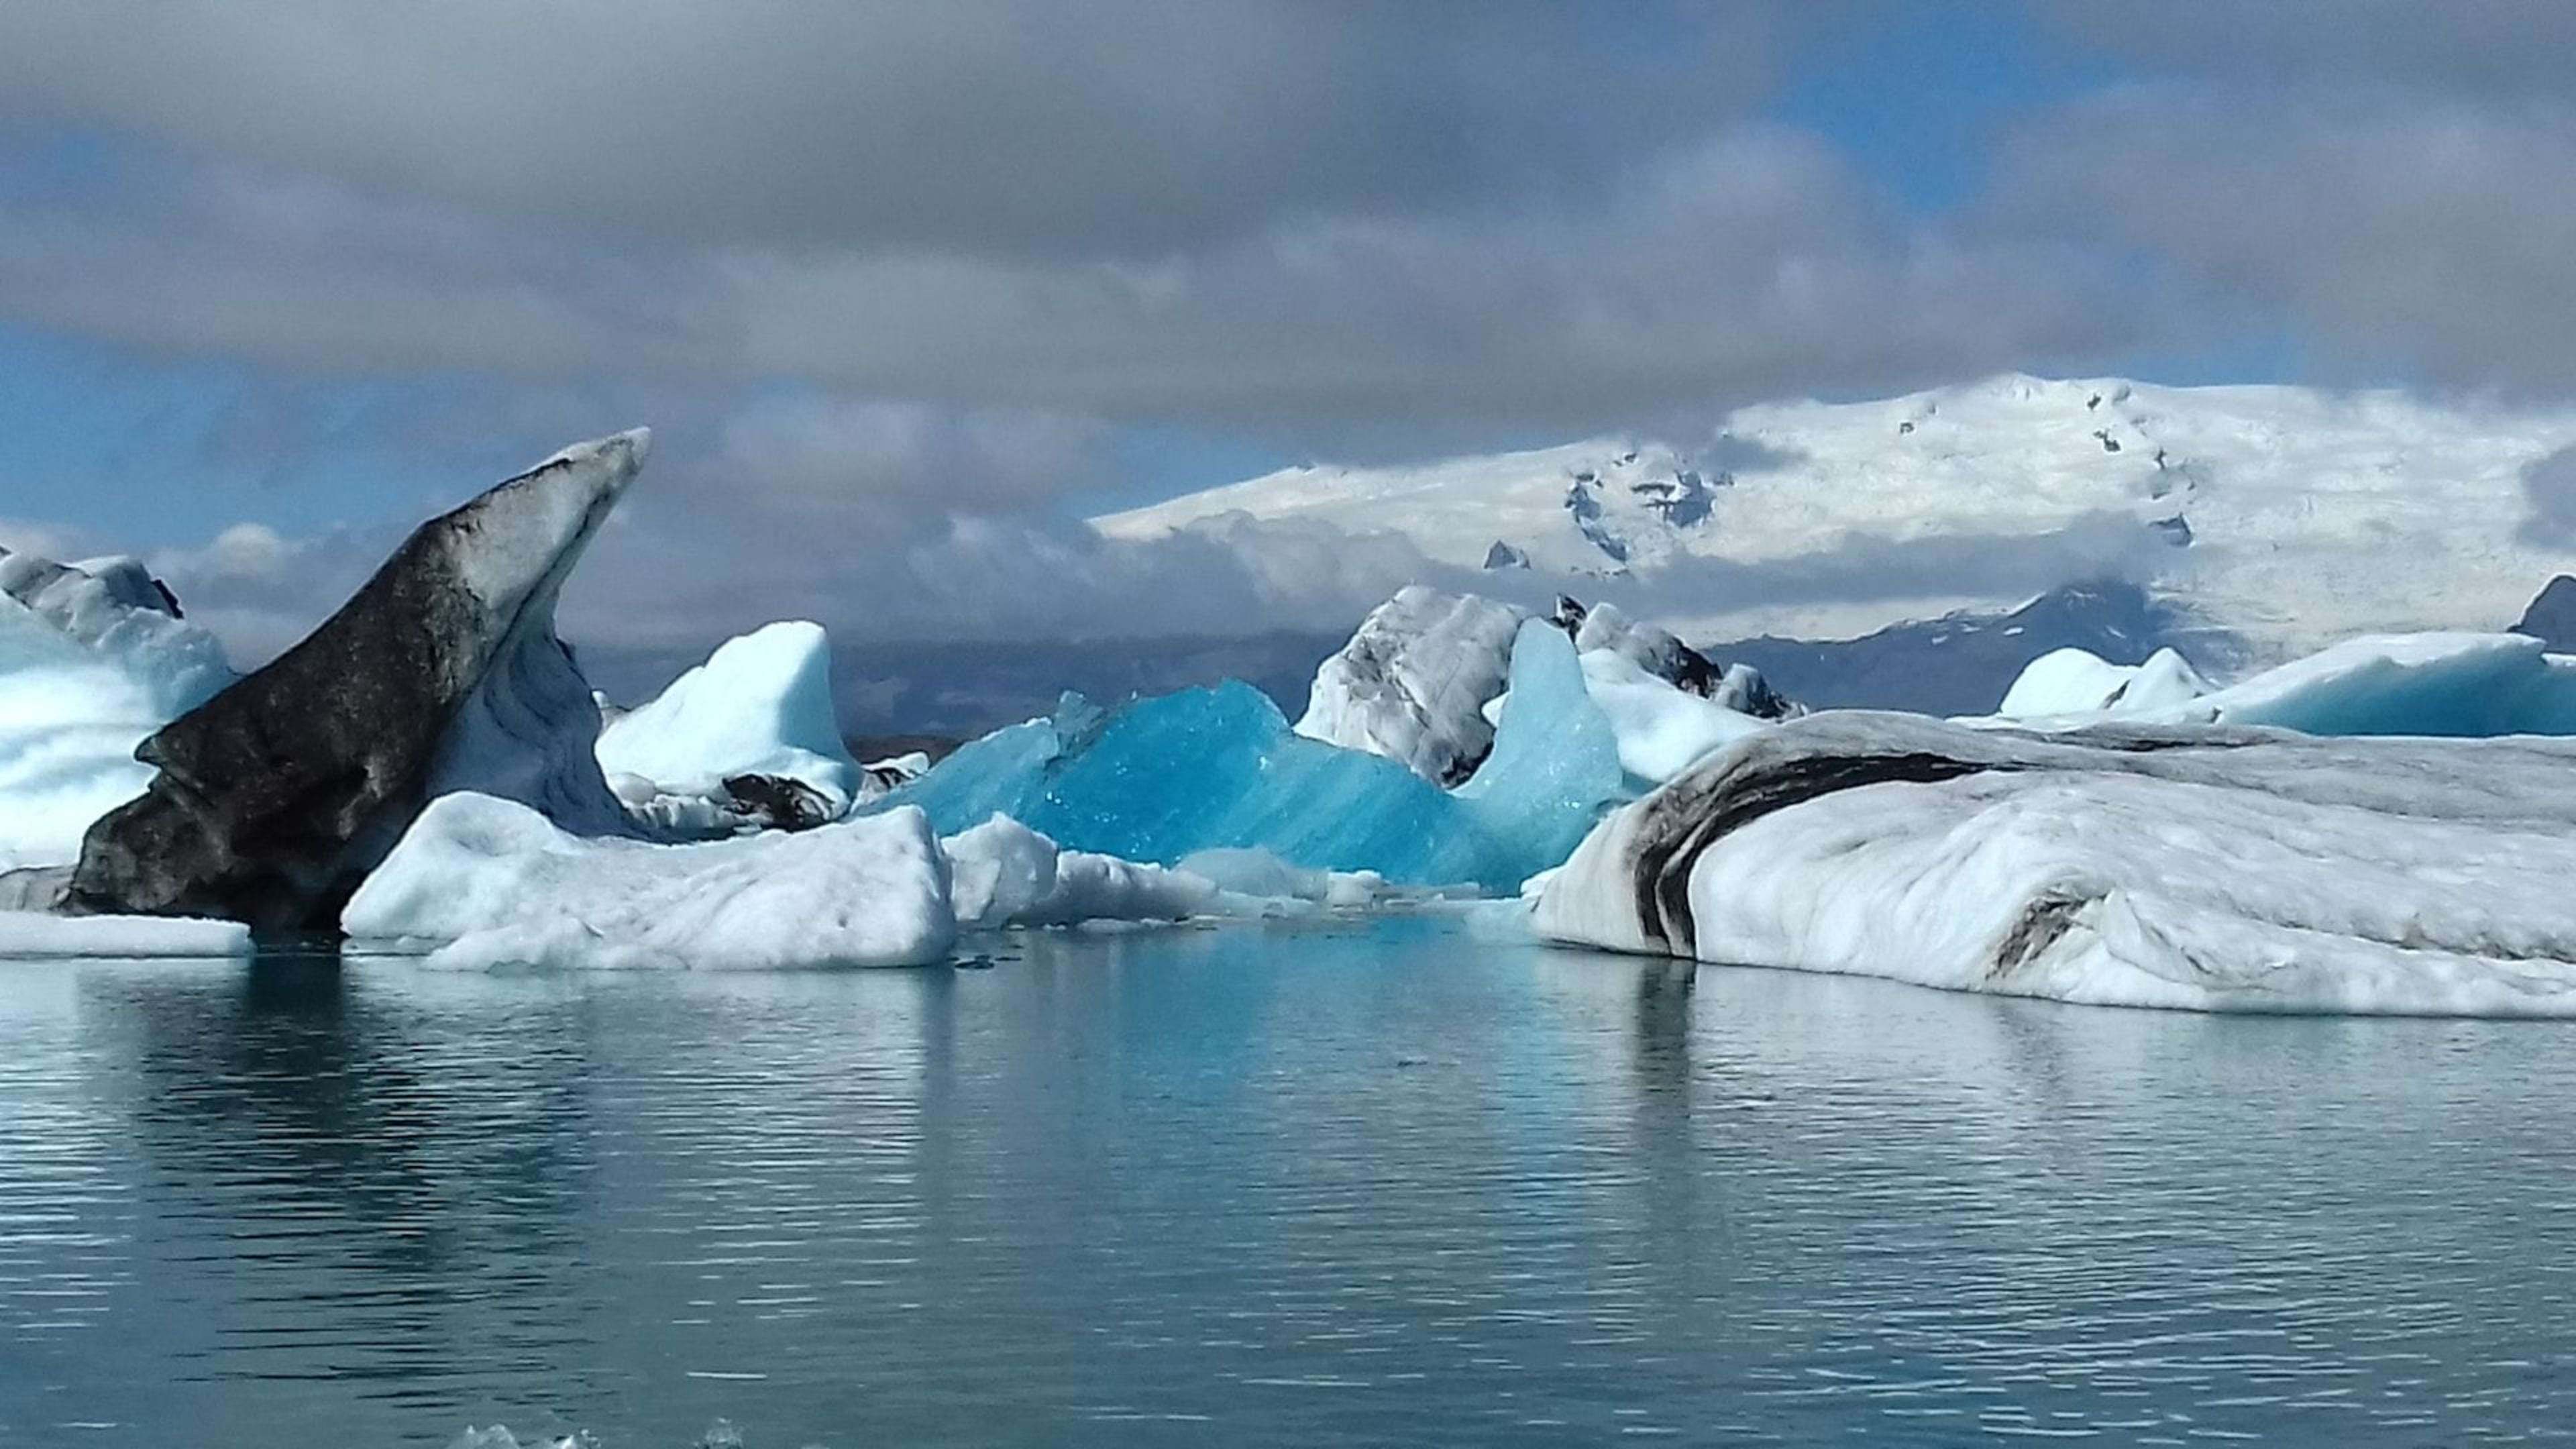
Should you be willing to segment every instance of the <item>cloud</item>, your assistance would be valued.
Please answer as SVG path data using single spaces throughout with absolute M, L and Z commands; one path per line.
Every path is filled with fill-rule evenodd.
M 2149 16 L 2128 0 L 2047 0 L 2030 8 L 2041 24 L 2106 51 L 2180 71 L 2215 74 L 2269 88 L 2289 79 L 2333 84 L 2395 82 L 2428 89 L 2490 94 L 2523 91 L 2563 94 L 2571 65 L 2576 65 L 2576 10 L 2557 0 L 2297 0 L 2161 0 Z
M 1635 5 L 1613 22 L 1566 5 L 1479 0 L 1355 6 L 1300 0 L 1104 0 L 1072 7 L 1032 0 L 748 0 L 725 4 L 527 4 L 478 0 L 414 7 L 352 7 L 319 0 L 214 5 L 92 0 L 81 5 L 0 7 L 0 112 L 32 125 L 69 125 L 561 229 L 728 244 L 1029 256 L 1146 256 L 1207 245 L 1311 214 L 1419 212 L 1536 190 L 1579 197 L 1606 165 L 1704 130 L 1760 100 L 1777 53 L 1804 24 L 1797 3 Z
M 2541 99 L 2497 104 L 2296 89 L 2264 96 L 2178 85 L 2123 88 L 2026 127 L 2005 155 L 2002 206 L 2022 228 L 2059 234 L 2084 251 L 2132 253 L 2143 286 L 2170 283 L 2173 306 L 2197 308 L 2203 327 L 2234 330 L 2270 319 L 2330 368 L 2373 376 L 2415 376 L 2435 384 L 2565 396 L 2576 382 L 2576 196 L 2562 182 L 2576 165 L 2576 107 Z
M 162 355 L 235 357 L 298 375 L 502 377 L 558 384 L 609 377 L 665 387 L 780 379 L 844 397 L 1232 428 L 1319 453 L 1393 436 L 1456 447 L 1500 428 L 1581 431 L 1649 423 L 1787 392 L 1897 388 L 2116 346 L 2135 337 L 2139 317 L 2082 254 L 2053 243 L 1964 235 L 1903 215 L 1812 136 L 1751 125 L 1622 168 L 1592 203 L 1412 217 L 1332 216 L 1285 222 L 1256 235 L 1144 262 L 1038 260 L 838 248 L 625 248 L 239 166 L 146 161 L 112 184 L 28 195 L 0 237 L 0 318 Z
M 0 550 L 29 553 L 57 560 L 75 557 L 82 551 L 71 533 L 55 527 L 24 520 L 0 517 Z
M 2515 532 L 2516 540 L 2534 548 L 2558 550 L 2576 548 L 2576 448 L 2563 448 L 2526 464 L 2521 474 L 2528 510 Z

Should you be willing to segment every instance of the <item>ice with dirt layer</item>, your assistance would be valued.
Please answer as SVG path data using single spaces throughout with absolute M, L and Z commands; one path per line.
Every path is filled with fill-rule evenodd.
M 1492 730 L 1480 708 L 1505 687 L 1515 638 L 1526 611 L 1494 600 L 1410 585 L 1370 612 L 1346 644 L 1318 668 L 1297 734 L 1328 743 L 1385 756 L 1439 786 L 1454 785 L 1470 777 L 1493 744 Z
M 2546 739 L 2327 738 L 2233 727 L 2105 725 L 2049 736 L 1909 716 L 1836 711 L 1752 734 L 1605 821 L 1538 891 L 1533 923 L 1551 940 L 1725 962 L 1888 977 L 1939 987 L 2080 1002 L 2209 1010 L 2508 1016 L 2576 1016 L 2576 900 L 2564 887 L 2576 867 L 2576 740 Z

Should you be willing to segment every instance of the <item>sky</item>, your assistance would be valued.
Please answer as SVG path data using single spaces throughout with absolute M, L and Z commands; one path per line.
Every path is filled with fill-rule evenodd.
M 325 615 L 415 522 L 573 440 L 648 423 L 658 439 L 650 471 L 565 598 L 568 636 L 681 660 L 771 617 L 816 617 L 854 643 L 1092 640 L 1344 626 L 1417 563 L 1395 542 L 1259 529 L 1153 545 L 1101 540 L 1082 517 L 1307 461 L 1398 461 L 1632 431 L 1692 443 L 1750 400 L 1883 395 L 2006 371 L 2571 397 L 2576 370 L 2576 6 L 2555 0 L 1753 1 L 1720 4 L 1273 0 L 577 0 L 354 7 L 331 0 L 87 0 L 0 7 L 0 546 L 144 554 L 251 664 Z

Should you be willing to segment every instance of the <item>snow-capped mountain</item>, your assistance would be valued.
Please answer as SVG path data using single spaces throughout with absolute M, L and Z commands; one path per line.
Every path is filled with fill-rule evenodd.
M 1444 565 L 1648 580 L 1692 558 L 1770 565 L 1788 577 L 1848 565 L 1856 545 L 1892 550 L 1949 537 L 2001 550 L 2067 535 L 2135 541 L 2120 560 L 2159 599 L 2239 636 L 2255 658 L 2290 656 L 2357 632 L 2435 627 L 2500 628 L 2570 555 L 2527 530 L 2526 466 L 2576 441 L 2576 414 L 2380 391 L 2343 393 L 2284 386 L 2179 387 L 2010 375 L 1876 402 L 1774 402 L 1733 411 L 1697 449 L 1621 437 L 1403 468 L 1300 467 L 1094 520 L 1111 535 L 1149 536 L 1226 513 L 1325 520 L 1349 529 L 1397 531 Z M 2011 607 L 2033 592 L 2025 576 L 1980 591 L 1974 567 L 1924 570 L 1920 591 L 1861 600 L 1714 601 L 1706 615 L 1666 618 L 1697 638 L 1758 634 L 1844 636 L 1953 610 Z

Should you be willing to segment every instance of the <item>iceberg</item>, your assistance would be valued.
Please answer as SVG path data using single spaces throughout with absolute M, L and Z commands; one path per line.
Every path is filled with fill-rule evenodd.
M 173 917 L 63 916 L 46 912 L 0 910 L 0 959 L 117 959 L 124 960 L 226 958 L 248 955 L 253 947 L 249 928 L 235 922 Z
M 1549 940 L 1710 961 L 1884 976 L 1943 988 L 2105 1004 L 2229 1011 L 2576 1016 L 2576 900 L 2564 888 L 2576 866 L 2576 741 L 2322 738 L 2245 728 L 2108 725 L 2049 735 L 1855 711 L 1811 716 L 1749 736 L 1606 820 L 1538 892 L 1532 923 Z
M 651 782 L 654 796 L 694 798 L 733 808 L 747 791 L 728 789 L 728 781 L 744 778 L 795 781 L 818 795 L 823 819 L 837 818 L 862 796 L 868 779 L 841 739 L 831 688 L 828 639 L 821 625 L 787 620 L 725 642 L 703 663 L 684 672 L 660 696 L 604 725 L 595 744 L 598 763 L 607 774 Z M 620 797 L 634 800 L 638 787 L 621 782 Z
M 1627 793 L 1642 793 L 1643 787 L 1669 780 L 1709 753 L 1766 726 L 1766 722 L 1707 697 L 1687 692 L 1638 666 L 1629 656 L 1607 649 L 1593 649 L 1579 655 L 1585 693 L 1611 725 L 1622 770 L 1640 787 Z M 1498 720 L 1510 697 L 1508 693 L 1486 707 Z
M 403 833 L 428 800 L 466 790 L 517 800 L 582 833 L 621 833 L 631 828 L 593 753 L 600 720 L 590 689 L 554 629 L 555 602 L 568 573 L 640 468 L 650 439 L 640 430 L 572 448 L 418 528 L 348 603 L 285 654 L 152 734 L 138 753 L 158 770 L 144 794 L 96 822 L 87 835 L 63 906 L 87 914 L 213 915 L 280 930 L 328 926 L 345 896 Z
M 1308 738 L 1393 759 L 1434 785 L 1451 786 L 1470 777 L 1492 745 L 1494 736 L 1480 708 L 1505 687 L 1514 639 L 1525 613 L 1518 608 L 1474 595 L 1452 595 L 1418 585 L 1406 587 L 1370 613 L 1345 645 L 1319 667 L 1295 732 Z
M 2215 690 L 2176 654 L 2164 649 L 2136 668 L 2111 665 L 2081 650 L 2059 650 L 2033 661 L 2005 698 L 1997 717 L 2042 728 L 2074 728 L 2107 719 L 2146 724 L 2215 724 L 2274 727 L 2327 736 L 2404 735 L 2472 738 L 2519 734 L 2576 735 L 2576 660 L 2548 654 L 2541 640 L 2519 634 L 2435 632 L 2359 637 Z
M 1238 680 L 1134 702 L 1109 715 L 1069 695 L 1053 717 L 1012 726 L 968 744 L 864 810 L 917 806 L 948 836 L 1004 814 L 1073 850 L 1168 866 L 1201 852 L 1258 849 L 1295 869 L 1361 873 L 1406 886 L 1468 886 L 1503 892 L 1564 857 L 1610 799 L 1626 798 L 1607 721 L 1584 698 L 1565 636 L 1539 623 L 1553 640 L 1525 666 L 1548 677 L 1529 710 L 1508 712 L 1491 753 L 1504 782 L 1452 794 L 1388 758 L 1299 736 L 1265 695 Z
M 1294 867 L 1266 850 L 1254 848 L 1202 850 L 1182 859 L 1179 869 L 1211 881 L 1221 891 L 1220 905 L 1239 901 L 1251 902 L 1251 914 L 1270 914 L 1296 903 L 1346 910 L 1396 903 L 1418 903 L 1441 898 L 1436 890 L 1395 886 L 1373 871 L 1344 872 Z
M 66 564 L 0 549 L 0 869 L 70 865 L 93 821 L 144 792 L 154 773 L 133 752 L 152 733 L 221 690 L 234 677 L 214 636 L 184 619 L 171 593 L 131 558 L 113 558 Z
M 1524 850 L 1510 887 L 1562 860 L 1607 807 L 1631 797 L 1619 739 L 1611 721 L 1588 693 L 1586 672 L 1565 632 L 1545 620 L 1523 622 L 1513 647 L 1508 692 L 1498 718 L 1494 750 L 1475 776 L 1453 792 L 1478 830 L 1493 839 L 1517 843 Z M 1634 669 L 1616 655 L 1605 655 L 1614 665 Z
M 463 792 L 436 800 L 344 908 L 341 924 L 356 953 L 418 955 L 443 968 L 770 969 L 817 966 L 908 966 L 946 961 L 961 931 L 1081 925 L 1090 922 L 1175 922 L 1203 916 L 1264 916 L 1411 898 L 1374 875 L 1299 870 L 1259 851 L 1202 851 L 1177 868 L 1071 849 L 1004 815 L 938 840 L 920 808 L 901 807 L 796 833 L 777 832 L 682 844 L 573 837 L 524 804 Z M 180 932 L 192 923 L 249 937 L 239 925 L 150 919 L 132 923 L 142 935 L 110 935 L 105 918 L 25 917 L 39 947 L 92 938 L 96 954 L 135 954 L 159 940 L 162 955 L 207 938 Z M 0 955 L 11 951 L 13 914 L 0 911 Z
M 1093 920 L 1176 921 L 1207 913 L 1217 905 L 1221 889 L 1210 879 L 1190 871 L 1136 863 L 1093 853 L 1063 850 L 1055 842 L 1008 817 L 999 816 L 941 842 L 950 862 L 953 907 L 960 929 L 1018 926 L 1071 925 Z
M 638 968 L 760 969 L 814 965 L 916 965 L 945 960 L 955 934 L 947 860 L 919 810 L 897 810 L 799 833 L 768 833 L 693 844 L 654 844 L 632 839 L 576 837 L 520 802 L 469 792 L 444 795 L 423 810 L 404 838 L 349 899 L 339 923 L 357 950 L 426 955 L 432 965 L 481 968 L 503 965 Z
M 2160 647 L 2139 666 L 2116 665 L 2078 646 L 2055 649 L 2034 659 L 2013 682 L 1995 713 L 2003 719 L 2024 720 L 2061 716 L 2136 715 L 2177 708 L 2216 691 L 2178 651 Z
M 1712 701 L 1736 713 L 1764 720 L 1791 717 L 1804 709 L 1778 695 L 1757 668 L 1741 663 L 1723 668 L 1660 627 L 1633 620 L 1614 605 L 1604 602 L 1588 608 L 1568 597 L 1558 597 L 1555 615 L 1557 625 L 1572 635 L 1576 649 L 1586 655 L 1607 651 L 1684 693 Z

